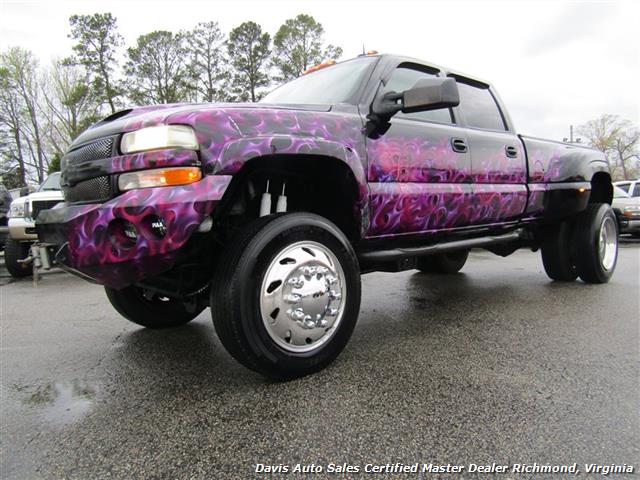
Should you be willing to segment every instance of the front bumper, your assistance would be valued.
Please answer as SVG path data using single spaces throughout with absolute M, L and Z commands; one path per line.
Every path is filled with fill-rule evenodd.
M 628 219 L 630 218 L 623 216 L 619 216 L 620 233 L 636 233 L 640 232 L 640 218 L 634 218 Z
M 34 241 L 38 239 L 34 220 L 25 218 L 18 217 L 20 218 L 9 218 L 8 225 L 9 237 L 14 240 L 21 241 Z
M 179 251 L 206 218 L 210 215 L 231 181 L 231 176 L 219 176 L 209 175 L 198 182 L 183 186 L 140 189 L 126 192 L 104 203 L 96 204 L 73 205 L 62 203 L 52 209 L 42 211 L 38 217 L 36 225 L 40 242 L 56 245 L 56 260 L 62 267 L 85 278 L 113 288 L 122 288 L 142 279 L 157 275 L 171 268 L 176 261 Z

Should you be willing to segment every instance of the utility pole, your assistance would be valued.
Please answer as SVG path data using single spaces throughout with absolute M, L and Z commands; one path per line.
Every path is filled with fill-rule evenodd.
M 577 137 L 574 142 L 574 132 L 573 125 L 570 125 L 570 137 L 568 138 L 564 137 L 562 141 L 566 143 L 572 143 L 570 144 L 577 143 L 581 143 L 582 139 L 581 138 Z

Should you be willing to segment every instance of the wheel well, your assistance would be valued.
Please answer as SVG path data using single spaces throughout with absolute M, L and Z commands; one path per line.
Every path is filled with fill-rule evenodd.
M 612 180 L 610 174 L 606 172 L 596 172 L 591 180 L 591 191 L 589 199 L 589 203 L 606 203 L 611 204 L 613 197 L 613 189 Z
M 287 200 L 287 211 L 305 211 L 315 213 L 328 219 L 337 225 L 350 241 L 357 241 L 360 237 L 360 209 L 357 208 L 359 189 L 353 173 L 346 163 L 334 157 L 311 155 L 274 155 L 254 158 L 247 162 L 235 175 L 214 214 L 214 219 L 239 224 L 245 223 L 259 216 L 261 196 L 266 190 L 268 179 L 272 202 L 272 212 L 275 212 L 278 197 L 281 193 L 284 184 Z

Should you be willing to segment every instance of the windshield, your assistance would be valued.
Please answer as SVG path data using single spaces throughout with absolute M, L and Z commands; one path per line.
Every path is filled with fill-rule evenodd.
M 56 172 L 47 177 L 44 181 L 39 188 L 38 191 L 51 191 L 60 190 L 60 172 Z
M 277 88 L 262 99 L 260 103 L 311 104 L 322 104 L 355 103 L 357 99 L 352 98 L 362 83 L 369 69 L 376 61 L 377 57 L 363 57 L 330 66 L 291 81 Z
M 614 185 L 614 198 L 630 198 L 630 195 L 624 191 L 624 190 L 619 187 Z

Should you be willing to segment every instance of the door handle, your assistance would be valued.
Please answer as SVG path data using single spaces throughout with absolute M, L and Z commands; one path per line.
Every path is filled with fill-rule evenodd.
M 452 149 L 456 152 L 461 153 L 465 153 L 469 150 L 468 149 L 467 145 L 464 139 L 453 137 L 450 142 Z
M 515 158 L 518 156 L 518 152 L 515 146 L 507 145 L 505 147 L 506 156 L 510 158 Z

